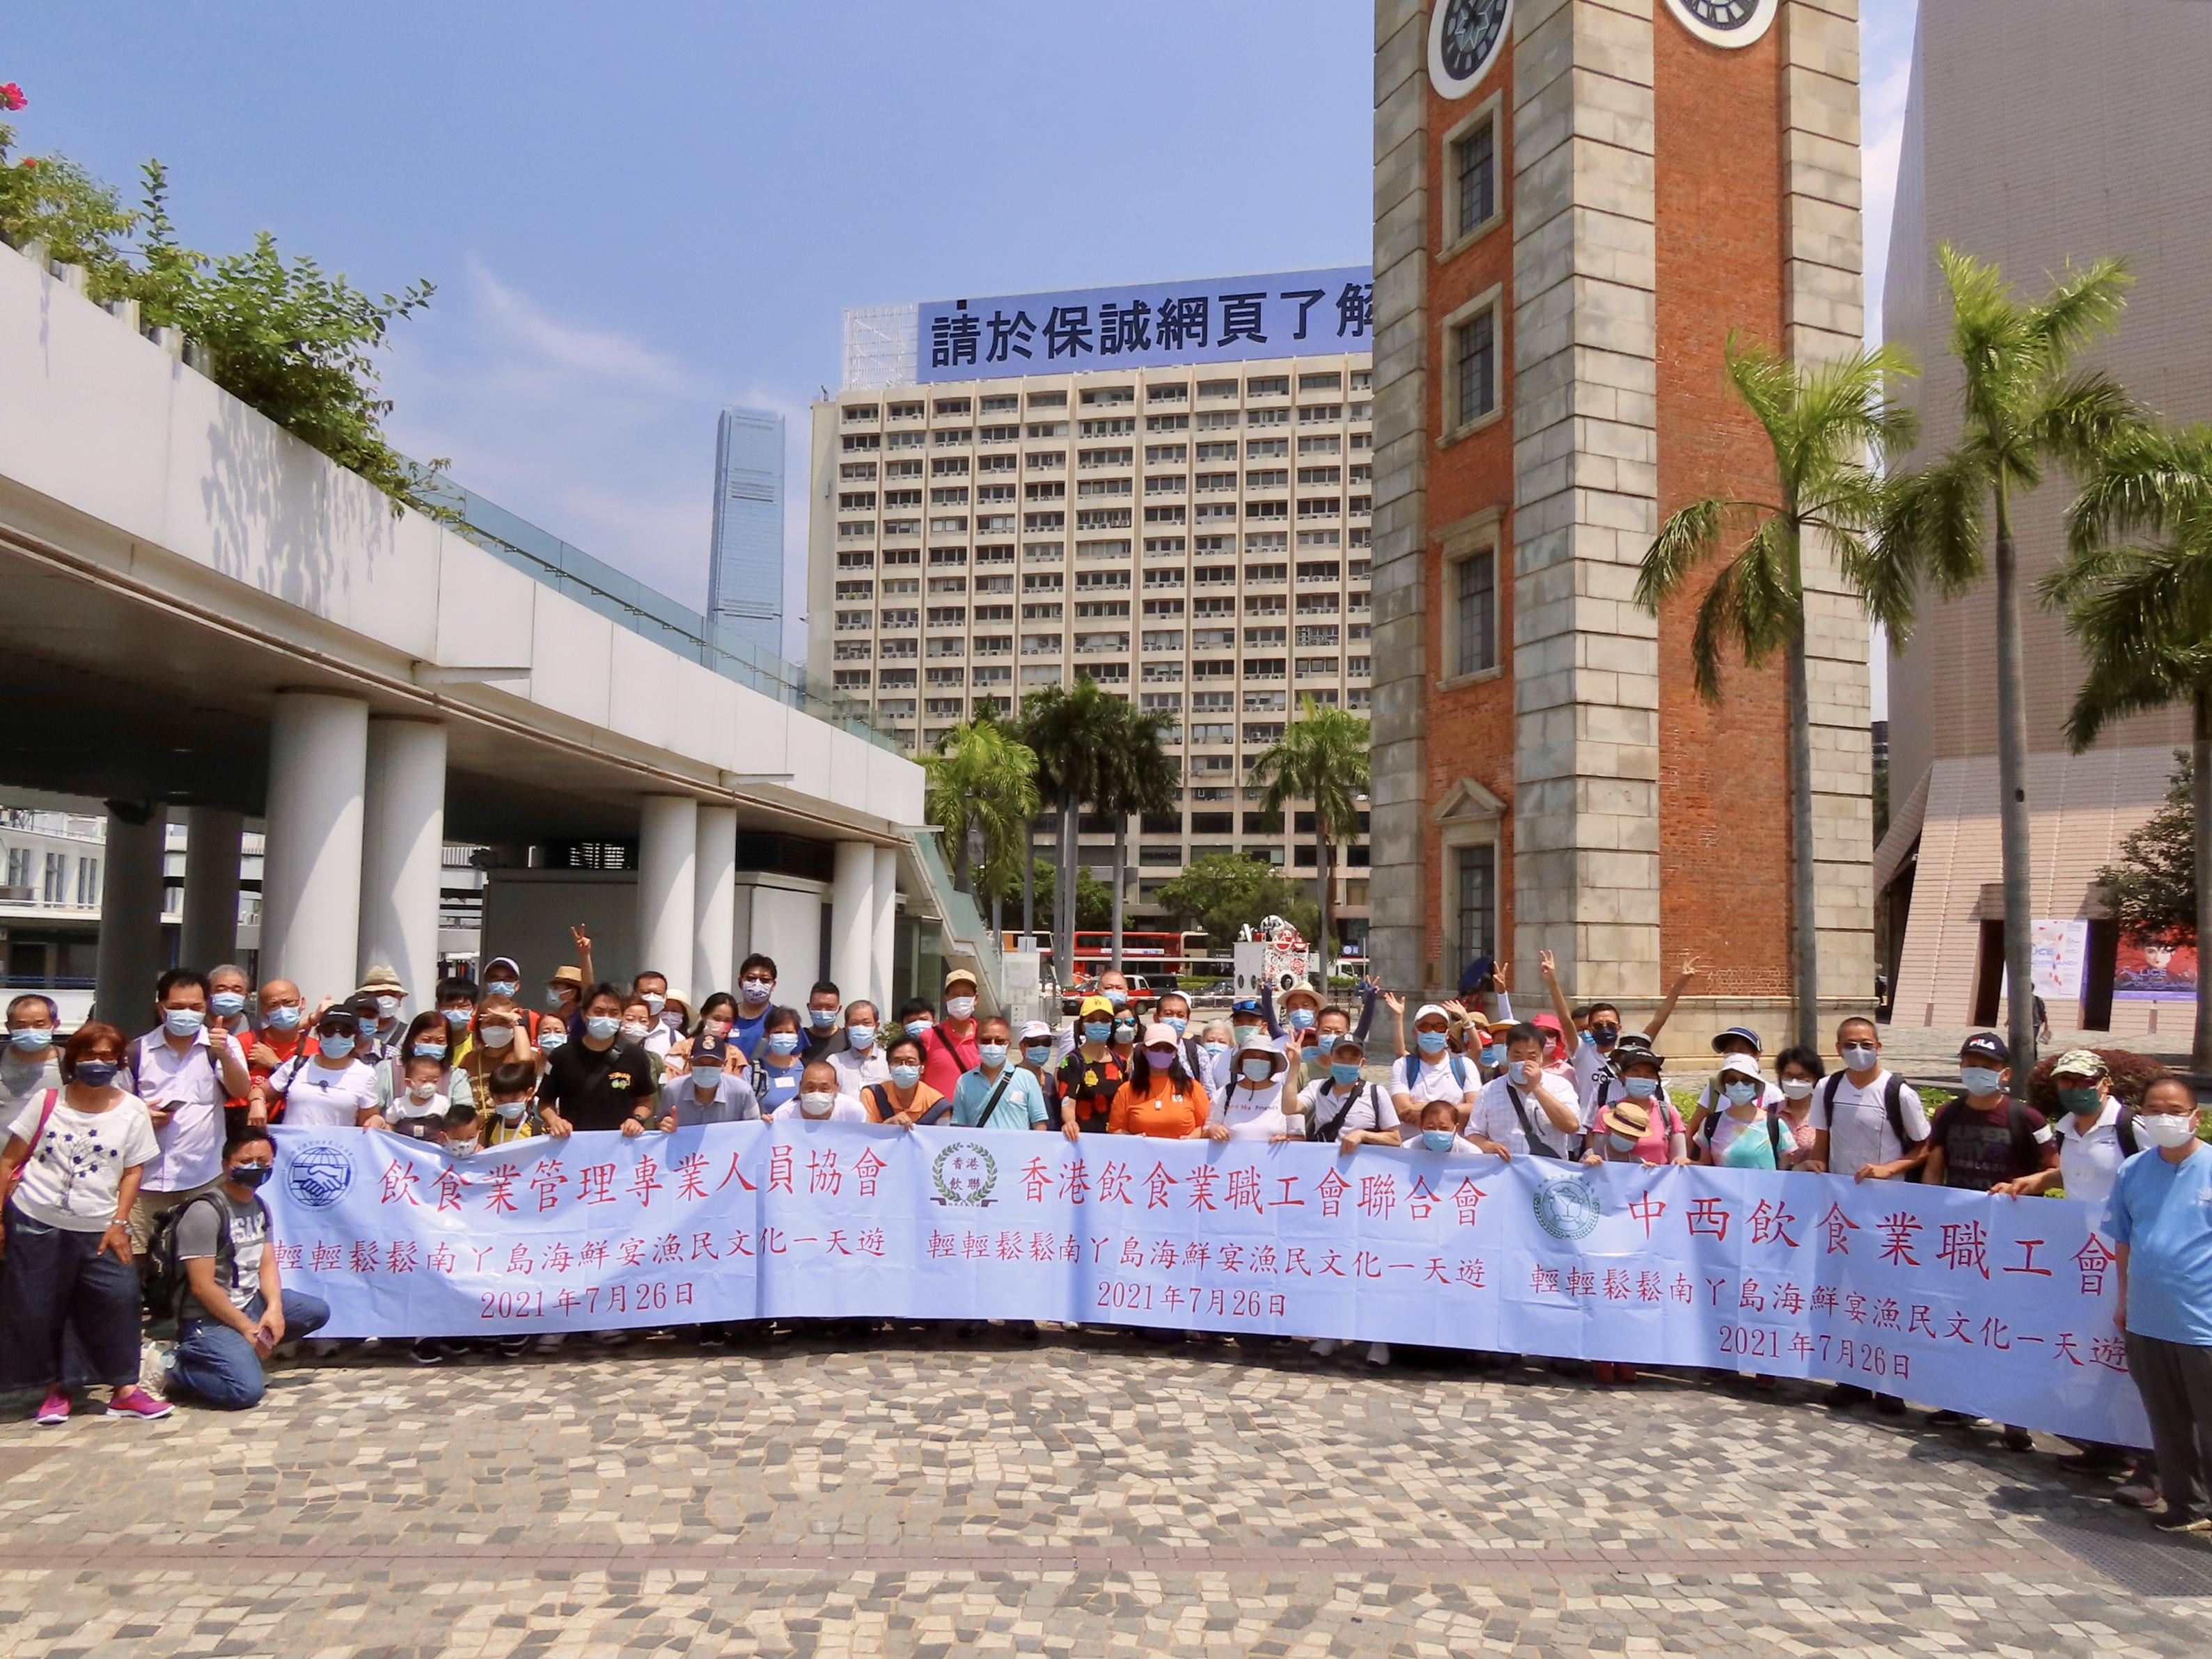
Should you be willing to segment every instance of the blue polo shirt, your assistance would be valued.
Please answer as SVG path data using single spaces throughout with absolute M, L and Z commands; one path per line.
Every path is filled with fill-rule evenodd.
M 1048 1109 L 1036 1076 L 1024 1068 L 1013 1067 L 1001 1075 L 1011 1079 L 991 1117 L 990 1128 L 1031 1127 L 1048 1120 Z M 986 1078 L 981 1070 L 970 1070 L 960 1077 L 952 1097 L 951 1121 L 960 1127 L 983 1127 L 978 1122 L 1000 1080 Z
M 2212 1150 L 2201 1142 L 2180 1162 L 2171 1162 L 2154 1148 L 2136 1154 L 2123 1165 L 2106 1211 L 2105 1229 L 2117 1242 L 2130 1247 L 2127 1281 L 2127 1328 L 2131 1333 L 2179 1344 L 2212 1347 Z

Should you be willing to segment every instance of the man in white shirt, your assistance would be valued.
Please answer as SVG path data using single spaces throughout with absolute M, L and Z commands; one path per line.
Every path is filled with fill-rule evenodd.
M 839 1093 L 859 1099 L 866 1087 L 889 1080 L 889 1065 L 884 1054 L 885 1043 L 879 1038 L 879 1015 L 872 1002 L 859 999 L 847 1007 L 839 1042 L 827 1053 L 815 1056 L 830 1063 L 836 1073 Z
M 866 1123 L 870 1119 L 860 1099 L 836 1091 L 837 1074 L 827 1060 L 818 1060 L 806 1063 L 801 1075 L 801 1092 L 775 1109 L 772 1115 L 775 1121 L 797 1121 L 811 1126 L 827 1122 Z
M 1581 1128 L 1580 1113 L 1569 1083 L 1547 1072 L 1543 1063 L 1546 1040 L 1538 1027 L 1517 1024 L 1508 1036 L 1506 1070 L 1482 1088 L 1466 1127 L 1466 1136 L 1483 1151 L 1506 1157 L 1535 1156 L 1559 1158 L 1567 1157 Z
M 1421 1109 L 1431 1100 L 1443 1100 L 1454 1105 L 1456 1124 L 1462 1128 L 1468 1123 L 1475 1104 L 1480 1072 L 1474 1060 L 1449 1050 L 1449 1012 L 1438 1004 L 1426 1004 L 1419 1008 L 1414 1019 L 1414 1048 L 1391 1066 L 1389 1085 L 1404 1142 L 1410 1146 L 1420 1133 Z M 1532 1027 L 1516 1027 L 1516 1030 L 1527 1030 L 1541 1048 L 1542 1036 Z
M 250 1086 L 243 1049 L 227 1034 L 216 1042 L 205 1026 L 210 997 L 205 979 L 196 970 L 179 967 L 165 972 L 157 982 L 157 1028 L 131 1043 L 127 1056 L 131 1091 L 147 1103 L 159 1153 L 148 1166 L 130 1220 L 133 1254 L 143 1254 L 158 1217 L 214 1188 L 221 1177 L 227 1099 L 245 1097 Z
M 1873 1020 L 1861 1017 L 1845 1020 L 1838 1029 L 1838 1042 L 1844 1070 L 1826 1079 L 1815 1092 L 1809 1118 L 1817 1133 L 1813 1158 L 1799 1165 L 1800 1170 L 1851 1176 L 1857 1180 L 1899 1178 L 1918 1165 L 1926 1155 L 1929 1125 L 1918 1093 L 1881 1066 L 1880 1031 Z
M 1991 1186 L 1991 1194 L 2016 1197 L 2039 1195 L 2057 1186 L 2067 1199 L 2088 1203 L 2100 1216 L 2110 1198 L 2122 1164 L 2142 1147 L 2134 1132 L 2131 1111 L 2111 1092 L 2110 1073 L 2105 1060 L 2092 1049 L 2067 1050 L 2054 1064 L 2052 1080 L 2061 1108 L 2051 1120 L 2060 1149 L 2057 1166 Z
M 1622 1018 L 1617 1005 L 1600 1000 L 1578 1012 L 1572 1007 L 1558 977 L 1553 952 L 1540 951 L 1540 969 L 1560 1025 L 1563 1040 L 1573 1043 L 1568 1057 L 1577 1098 L 1586 1122 L 1595 1123 L 1597 1112 L 1621 1095 L 1614 1066 L 1615 1048 L 1623 1039 Z M 1664 1029 L 1685 989 L 1699 970 L 1695 957 L 1685 956 L 1663 1000 L 1643 1030 L 1644 1045 L 1647 1049 Z M 1609 1079 L 1615 1085 L 1604 1099 L 1599 1097 L 1600 1086 Z

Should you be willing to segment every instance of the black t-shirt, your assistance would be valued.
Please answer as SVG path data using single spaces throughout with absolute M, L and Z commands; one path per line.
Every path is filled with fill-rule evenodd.
M 1055 1073 L 1058 1098 L 1074 1101 L 1079 1129 L 1089 1133 L 1106 1133 L 1112 1103 L 1128 1076 L 1128 1070 L 1110 1049 L 1100 1060 L 1087 1060 L 1079 1046 L 1063 1059 Z
M 625 1120 L 635 1116 L 641 1105 L 650 1108 L 655 1098 L 650 1059 L 639 1044 L 619 1038 L 605 1050 L 595 1051 L 584 1041 L 571 1042 L 554 1052 L 538 1095 L 541 1107 L 551 1106 L 577 1130 L 618 1130 Z
M 1989 1114 L 1975 1109 L 1966 1096 L 1957 1097 L 1941 1109 L 1931 1129 L 1931 1137 L 1943 1151 L 1947 1187 L 1984 1192 L 1997 1182 L 2026 1177 L 2044 1167 L 2044 1151 L 2052 1144 L 2051 1130 L 2043 1115 L 2030 1106 L 2001 1100 L 1996 1110 Z

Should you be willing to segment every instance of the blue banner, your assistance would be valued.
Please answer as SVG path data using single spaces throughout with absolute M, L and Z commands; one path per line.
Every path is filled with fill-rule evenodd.
M 918 374 L 924 383 L 1044 373 L 1173 366 L 1364 351 L 1371 349 L 1372 273 L 1367 266 L 1310 271 L 923 302 L 920 307 Z

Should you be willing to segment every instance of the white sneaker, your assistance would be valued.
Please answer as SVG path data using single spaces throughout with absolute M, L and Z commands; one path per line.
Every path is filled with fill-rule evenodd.
M 170 1360 L 175 1347 L 174 1342 L 148 1338 L 142 1340 L 139 1377 L 143 1383 L 165 1395 L 167 1391 L 167 1382 L 171 1374 Z
M 1369 1345 L 1366 1358 L 1370 1365 L 1380 1367 L 1389 1365 L 1391 1358 L 1390 1348 L 1387 1343 L 1375 1342 Z
M 1315 1339 L 1310 1345 L 1310 1352 L 1316 1358 L 1326 1358 L 1334 1354 L 1342 1345 L 1338 1339 Z

